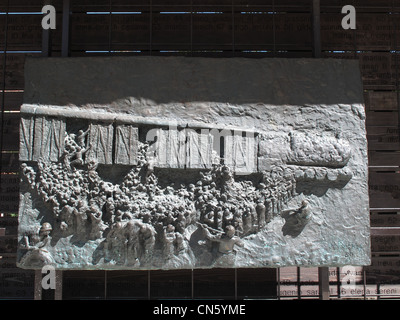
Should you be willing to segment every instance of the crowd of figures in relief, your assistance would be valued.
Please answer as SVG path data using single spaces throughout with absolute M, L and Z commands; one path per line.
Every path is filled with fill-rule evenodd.
M 127 146 L 130 135 L 124 140 L 125 154 L 130 154 L 130 149 L 135 148 L 135 161 L 123 159 L 124 169 L 117 172 L 118 179 L 108 179 L 103 165 L 111 164 L 105 155 L 100 162 L 91 134 L 94 126 L 69 134 L 61 124 L 65 133 L 61 142 L 56 144 L 57 150 L 55 158 L 45 159 L 38 152 L 36 161 L 32 161 L 35 150 L 28 150 L 33 156 L 21 163 L 22 183 L 28 187 L 26 192 L 39 210 L 40 229 L 27 232 L 20 241 L 21 253 L 18 264 L 28 266 L 39 266 L 47 264 L 65 265 L 80 261 L 79 252 L 73 250 L 91 243 L 93 253 L 85 259 L 90 266 L 102 265 L 131 268 L 180 268 L 202 266 L 235 266 L 235 252 L 243 246 L 243 239 L 264 230 L 275 217 L 286 219 L 288 228 L 282 231 L 294 237 L 298 235 L 312 218 L 312 208 L 305 198 L 293 208 L 287 208 L 287 203 L 301 192 L 306 193 L 307 183 L 317 180 L 335 183 L 351 178 L 351 174 L 344 169 L 333 169 L 320 166 L 311 168 L 300 164 L 273 165 L 268 169 L 246 175 L 237 175 L 231 167 L 219 159 L 206 168 L 188 170 L 155 167 L 150 143 L 137 140 L 134 145 Z M 67 240 L 72 247 L 58 254 L 54 248 L 58 242 Z

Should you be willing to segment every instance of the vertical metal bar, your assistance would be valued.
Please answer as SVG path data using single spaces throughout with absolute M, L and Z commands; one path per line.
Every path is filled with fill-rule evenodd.
M 63 3 L 63 12 L 62 33 L 62 57 L 66 57 L 70 56 L 70 23 L 71 7 L 70 0 L 64 0 Z
M 152 299 L 151 298 L 151 291 L 150 293 L 151 285 L 151 279 L 150 270 L 148 270 L 148 284 L 147 288 L 148 300 Z
M 363 287 L 364 295 L 364 299 L 365 301 L 367 297 L 366 294 L 366 269 L 367 268 L 363 267 Z
M 234 271 L 234 300 L 237 300 L 238 296 L 237 295 L 237 268 L 235 268 Z
M 111 52 L 112 46 L 112 14 L 112 0 L 110 0 L 109 3 L 109 36 L 108 51 Z
M 231 10 L 232 18 L 232 55 L 234 58 L 235 54 L 235 28 L 234 9 L 234 0 L 232 0 L 232 6 Z
M 190 48 L 191 56 L 193 56 L 193 0 L 191 0 L 190 9 L 191 12 L 190 17 Z
M 341 297 L 341 286 L 340 271 L 340 267 L 337 267 L 336 269 L 336 273 L 337 289 L 337 294 L 339 300 Z
M 41 270 L 35 270 L 34 283 L 34 300 L 42 300 L 42 275 Z
M 51 56 L 52 39 L 51 38 L 51 29 L 43 29 L 42 34 L 42 56 L 47 57 Z M 44 5 L 51 5 L 53 1 L 49 0 L 44 0 Z
M 300 285 L 301 279 L 301 271 L 300 267 L 297 267 L 297 293 L 297 297 L 300 301 L 301 297 L 301 283 Z
M 273 54 L 275 57 L 276 53 L 276 22 L 275 15 L 276 17 L 275 4 L 275 0 L 273 0 L 272 3 L 272 8 L 273 16 L 272 14 L 273 31 Z
M 397 32 L 399 32 L 398 29 L 399 26 L 397 22 L 399 14 L 393 14 L 392 16 L 391 14 L 391 18 L 393 21 L 393 47 L 391 48 L 392 54 L 395 54 L 395 68 L 396 82 L 396 86 L 395 86 L 397 94 L 398 112 L 398 130 L 399 140 L 400 138 L 400 83 L 399 79 L 400 65 L 399 58 L 400 60 L 398 49 L 399 44 L 398 43 L 398 37 Z M 392 1 L 392 12 L 394 13 L 395 11 L 395 1 Z
M 4 137 L 3 133 L 4 127 L 4 121 L 5 101 L 6 79 L 6 73 L 7 69 L 6 65 L 7 61 L 8 37 L 9 7 L 9 0 L 7 2 L 6 14 L 5 19 L 4 32 L 5 36 L 4 41 L 4 45 L 3 68 L 3 77 L 2 79 L 3 83 L 2 87 L 1 106 L 1 112 L 0 143 L 0 172 L 2 172 L 3 154 Z M 0 193 L 2 189 L 2 178 L 0 174 Z
M 191 298 L 193 301 L 194 297 L 194 272 L 192 268 L 191 270 Z
M 279 267 L 275 270 L 277 270 L 277 277 L 276 275 L 277 279 L 277 298 L 279 301 L 281 297 L 280 296 L 280 290 L 281 292 L 280 287 L 280 269 Z
M 329 300 L 329 294 L 330 296 L 329 289 L 329 268 L 327 267 L 319 267 L 318 269 L 319 283 L 319 296 L 320 300 Z
M 56 285 L 55 289 L 54 298 L 56 300 L 62 300 L 63 284 L 63 272 L 59 270 L 56 270 L 56 275 L 55 273 L 56 279 Z
M 153 22 L 153 13 L 152 0 L 150 0 L 150 16 L 149 23 L 150 31 L 149 29 L 150 35 L 149 42 L 149 54 L 151 57 L 152 53 L 152 44 L 153 30 L 152 26 Z
M 106 301 L 107 297 L 107 281 L 108 281 L 107 277 L 108 273 L 107 275 L 107 270 L 103 271 L 105 272 L 104 277 L 104 298 Z
M 381 298 L 381 290 L 380 289 L 381 285 L 379 282 L 377 285 L 377 300 L 380 300 Z
M 320 0 L 313 0 L 312 12 L 313 40 L 313 57 L 316 58 L 320 58 L 321 56 L 321 26 L 320 17 L 321 17 L 320 10 L 321 12 L 320 5 Z
M 355 29 L 353 30 L 354 46 L 354 55 L 353 53 L 354 59 L 357 59 L 357 52 L 358 54 L 357 45 L 357 30 Z M 353 3 L 351 3 L 354 7 L 355 5 L 355 0 L 350 1 Z
M 43 30 L 42 45 L 42 54 L 44 57 L 48 57 L 51 56 L 51 37 L 50 35 L 51 31 L 49 30 Z

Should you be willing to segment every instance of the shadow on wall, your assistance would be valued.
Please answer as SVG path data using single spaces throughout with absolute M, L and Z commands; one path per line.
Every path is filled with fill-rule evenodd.
M 299 194 L 303 194 L 308 196 L 311 195 L 315 195 L 319 197 L 321 197 L 325 195 L 328 190 L 333 188 L 337 189 L 341 189 L 345 187 L 347 183 L 351 180 L 351 177 L 346 177 L 345 179 L 339 180 L 332 182 L 320 182 L 312 181 L 314 182 L 308 181 L 297 181 L 296 188 L 296 192 Z
M 318 59 L 296 59 L 266 58 L 262 59 L 232 58 L 219 59 L 214 58 L 158 57 L 86 57 L 84 58 L 26 58 L 24 104 L 61 105 L 85 105 L 90 104 L 109 105 L 122 100 L 129 102 L 139 101 L 155 104 L 201 102 L 218 102 L 236 105 L 242 104 L 300 105 L 315 104 L 350 104 L 363 103 L 362 84 L 358 60 Z

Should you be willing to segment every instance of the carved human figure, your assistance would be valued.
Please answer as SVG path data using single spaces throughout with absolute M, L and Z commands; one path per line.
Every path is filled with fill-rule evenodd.
M 175 235 L 175 228 L 173 225 L 169 224 L 164 228 L 163 239 L 164 247 L 163 251 L 165 259 L 170 259 L 173 257 L 174 253 L 174 245 L 176 236 Z
M 106 227 L 103 222 L 102 219 L 102 212 L 98 206 L 94 203 L 92 203 L 88 211 L 88 216 L 91 228 L 89 234 L 89 238 L 92 239 L 98 239 L 102 237 L 103 232 Z
M 50 245 L 51 238 L 50 234 L 52 230 L 51 224 L 45 221 L 42 225 L 39 231 L 39 241 L 32 245 L 30 245 L 28 236 L 24 236 L 25 244 L 25 248 L 29 251 L 21 258 L 21 264 L 25 264 L 33 266 L 41 266 L 54 263 L 54 259 L 48 249 Z
M 243 221 L 242 216 L 239 210 L 237 210 L 234 208 L 232 208 L 233 212 L 233 225 L 235 228 L 239 233 L 239 234 L 243 234 Z
M 252 231 L 253 224 L 251 212 L 247 209 L 246 209 L 244 213 L 242 215 L 243 233 L 243 235 L 247 235 L 251 233 Z
M 60 159 L 64 166 L 68 171 L 71 171 L 70 154 L 68 150 L 64 149 Z
M 25 176 L 29 183 L 32 189 L 34 188 L 35 184 L 36 173 L 35 172 L 32 168 L 32 167 L 27 166 L 27 164 L 26 163 L 22 163 L 21 166 L 21 170 L 23 175 Z
M 214 218 L 215 212 L 213 211 L 209 211 L 204 217 L 204 222 L 205 222 L 209 225 L 213 225 L 214 223 Z
M 74 223 L 75 227 L 75 231 L 77 235 L 82 235 L 86 233 L 87 215 L 87 211 L 88 209 L 86 204 L 83 200 L 79 200 L 77 208 L 78 209 L 73 212 L 75 216 Z
M 115 209 L 114 199 L 111 197 L 109 197 L 104 205 L 105 209 L 105 213 L 103 215 L 103 220 L 107 223 L 111 223 L 114 215 Z
M 266 208 L 264 204 L 262 203 L 258 203 L 256 206 L 257 217 L 258 221 L 258 228 L 259 230 L 265 226 L 266 222 Z
M 51 239 L 50 234 L 52 230 L 52 227 L 50 223 L 44 222 L 46 223 L 43 223 L 39 231 L 39 242 L 32 246 L 29 244 L 29 240 L 25 235 L 26 248 L 30 250 L 34 250 L 36 249 L 41 250 L 47 252 L 46 248 L 49 243 Z
M 139 264 L 139 250 L 140 252 L 139 243 L 139 231 L 142 225 L 137 221 L 130 221 L 125 224 L 124 230 L 124 239 L 123 244 L 125 247 L 125 264 L 127 265 L 134 266 Z
M 77 166 L 81 166 L 84 164 L 84 160 L 83 158 L 86 153 L 90 150 L 92 146 L 90 146 L 87 148 L 83 148 L 79 146 L 77 147 L 73 147 L 73 153 L 70 158 L 76 158 L 70 162 L 70 166 L 73 167 Z
M 87 131 L 79 130 L 78 132 L 78 136 L 76 137 L 77 141 L 77 143 L 81 148 L 85 148 L 86 144 L 85 140 L 90 130 L 90 129 L 85 130 Z
M 150 225 L 145 223 L 141 225 L 139 236 L 139 242 L 141 245 L 143 252 L 144 260 L 145 262 L 149 260 L 152 256 L 153 250 L 154 250 L 155 240 L 155 229 Z
M 311 211 L 309 207 L 309 203 L 307 200 L 303 200 L 301 204 L 301 207 L 297 210 L 294 213 L 297 220 L 297 224 L 295 225 L 301 226 L 306 224 L 311 218 Z
M 240 238 L 235 235 L 236 230 L 232 225 L 228 225 L 225 229 L 225 233 L 214 229 L 211 229 L 216 233 L 215 235 L 210 232 L 210 228 L 203 224 L 198 224 L 203 228 L 206 238 L 211 241 L 218 244 L 218 249 L 217 256 L 215 262 L 216 265 L 234 265 L 235 261 L 235 252 L 234 248 L 236 244 L 237 245 L 243 247 L 244 245 Z
M 186 226 L 186 219 L 183 211 L 184 209 L 182 208 L 178 215 L 176 219 L 176 231 L 182 234 L 183 234 Z
M 123 234 L 122 235 L 123 227 L 123 226 L 121 222 L 115 222 L 111 227 L 104 242 L 104 256 L 105 262 L 109 262 L 113 260 L 117 262 L 121 260 L 121 255 L 122 255 L 126 254 L 121 249 L 121 241 L 123 244 L 123 238 L 122 240 Z
M 154 171 L 154 167 L 156 160 L 153 156 L 149 155 L 146 168 L 145 181 L 148 182 L 155 182 L 151 179 L 150 178 L 151 176 Z
M 74 226 L 74 220 L 76 215 L 75 211 L 77 211 L 77 209 L 67 204 L 65 204 L 60 211 L 59 215 L 60 223 L 60 229 L 65 232 L 68 231 L 72 230 Z M 64 204 L 67 200 L 63 200 Z
M 214 212 L 214 226 L 218 228 L 218 229 L 222 229 L 223 215 L 223 211 L 219 208 L 221 207 L 217 207 Z
M 176 233 L 175 242 L 175 251 L 177 255 L 184 253 L 188 250 L 188 245 L 184 238 L 182 234 L 178 233 Z
M 307 200 L 303 200 L 300 207 L 293 209 L 289 209 L 282 211 L 281 216 L 285 219 L 286 223 L 282 228 L 283 235 L 289 235 L 295 237 L 299 235 L 310 220 L 311 220 L 312 214 Z
M 97 160 L 92 158 L 88 161 L 87 162 L 88 175 L 91 180 L 94 181 L 96 180 L 97 176 L 97 171 L 98 164 Z
M 233 174 L 231 170 L 228 166 L 224 165 L 221 170 L 223 180 L 227 183 L 233 182 Z

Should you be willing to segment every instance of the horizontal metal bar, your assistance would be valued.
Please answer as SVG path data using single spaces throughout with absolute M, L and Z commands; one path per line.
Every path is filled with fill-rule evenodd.
M 390 257 L 398 257 L 400 255 L 400 251 L 372 251 L 371 254 L 375 257 L 383 257 L 381 256 Z
M 92 11 L 90 12 L 86 12 L 86 14 L 91 15 L 101 15 L 118 14 L 124 14 L 128 15 L 135 14 L 142 14 L 142 12 L 130 12 L 132 11 L 126 12 L 117 12 L 111 11 L 113 12 L 105 11 L 101 11 L 95 12 L 97 11 Z
M 0 15 L 8 15 L 6 14 L 13 15 L 43 15 L 43 13 L 41 12 L 0 12 Z
M 371 227 L 371 235 L 374 236 L 400 236 L 400 227 Z
M 400 211 L 400 208 L 370 208 L 370 211 L 373 212 L 395 212 Z
M 255 8 L 268 7 L 266 8 L 272 7 L 272 4 L 262 5 L 264 4 L 257 4 L 253 5 L 249 4 L 244 5 L 238 4 L 197 4 L 192 6 L 195 7 L 229 7 L 227 8 L 236 7 L 240 7 L 238 8 L 244 7 L 249 8 L 253 7 Z M 171 8 L 180 7 L 188 7 L 191 5 L 189 4 L 162 4 L 158 5 L 152 5 L 153 8 L 158 7 L 173 7 Z M 275 5 L 275 7 L 277 7 L 282 8 L 280 7 L 289 8 L 300 8 L 304 9 L 306 7 L 305 6 L 301 4 L 299 5 Z M 147 7 L 150 5 L 136 4 L 130 4 L 126 5 L 120 4 L 122 5 L 115 5 L 113 6 L 120 7 Z M 106 5 L 98 4 L 100 5 L 95 4 L 91 4 L 87 5 L 84 4 L 80 4 L 76 6 L 83 7 L 103 7 Z M 14 6 L 12 7 L 16 7 L 18 6 Z

